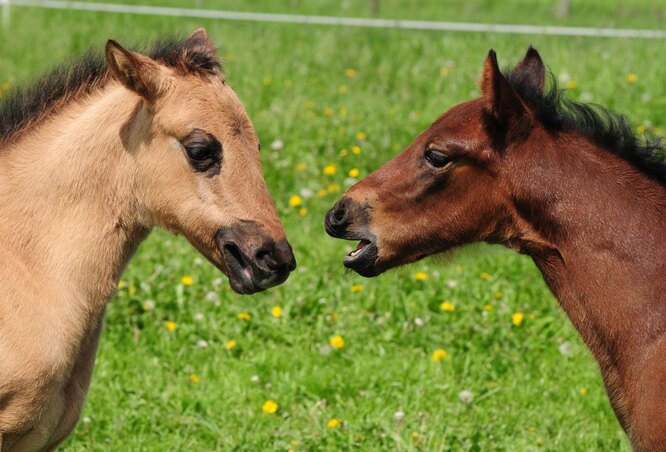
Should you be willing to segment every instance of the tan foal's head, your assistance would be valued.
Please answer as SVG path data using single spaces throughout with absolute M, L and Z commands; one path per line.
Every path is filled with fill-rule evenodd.
M 120 134 L 134 166 L 137 202 L 145 214 L 147 226 L 160 225 L 174 232 L 181 233 L 218 268 L 228 276 L 232 287 L 236 292 L 249 294 L 283 283 L 297 265 L 263 178 L 258 139 L 252 124 L 236 94 L 225 82 L 216 59 L 215 50 L 202 28 L 172 49 L 162 49 L 154 58 L 126 50 L 113 40 L 107 43 L 105 54 L 111 77 L 136 94 L 139 101 L 131 118 L 124 125 Z

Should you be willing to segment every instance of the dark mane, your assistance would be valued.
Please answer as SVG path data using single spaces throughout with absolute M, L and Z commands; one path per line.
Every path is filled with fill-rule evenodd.
M 43 75 L 34 83 L 11 90 L 4 99 L 0 99 L 0 142 L 8 141 L 28 126 L 36 123 L 49 113 L 53 113 L 63 106 L 74 100 L 92 93 L 104 86 L 109 79 L 109 73 L 102 53 L 90 50 L 76 59 L 60 65 Z M 210 75 L 221 71 L 220 63 L 212 51 L 199 41 L 190 38 L 183 40 L 169 39 L 159 40 L 149 49 L 139 49 L 138 52 L 149 55 L 154 59 L 174 69 L 180 74 L 189 74 Z
M 663 141 L 659 138 L 648 138 L 640 139 L 634 134 L 625 117 L 600 105 L 579 103 L 566 98 L 565 90 L 559 89 L 552 73 L 549 74 L 550 85 L 546 92 L 542 94 L 518 77 L 514 77 L 512 73 L 504 74 L 514 89 L 525 102 L 535 111 L 538 118 L 547 129 L 557 131 L 572 131 L 580 134 L 599 146 L 610 151 L 631 164 L 648 176 L 666 185 L 666 152 Z

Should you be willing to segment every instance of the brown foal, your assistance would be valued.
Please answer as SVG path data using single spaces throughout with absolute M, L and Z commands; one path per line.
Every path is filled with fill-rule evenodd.
M 159 42 L 147 56 L 127 50 L 114 41 L 108 41 L 104 58 L 91 54 L 58 69 L 33 86 L 12 93 L 0 103 L 0 355 L 0 450 L 52 450 L 72 431 L 78 419 L 89 385 L 106 304 L 115 290 L 119 277 L 139 244 L 155 225 L 183 235 L 229 278 L 232 288 L 239 293 L 254 293 L 284 282 L 296 263 L 263 178 L 256 133 L 238 97 L 224 79 L 212 45 L 203 29 L 184 40 Z
M 603 108 L 584 105 L 564 99 L 554 85 L 544 92 L 546 70 L 538 53 L 531 47 L 522 61 L 508 74 L 501 73 L 493 50 L 486 59 L 481 78 L 482 97 L 454 106 L 418 137 L 405 151 L 351 188 L 326 216 L 326 232 L 337 238 L 360 241 L 356 250 L 344 259 L 344 265 L 365 276 L 375 276 L 388 269 L 476 241 L 502 244 L 531 257 L 597 360 L 613 409 L 636 451 L 666 451 L 666 239 L 666 169 L 661 142 L 640 144 L 622 117 Z

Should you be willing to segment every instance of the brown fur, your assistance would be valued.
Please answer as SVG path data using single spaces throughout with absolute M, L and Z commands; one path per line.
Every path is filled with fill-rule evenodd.
M 453 107 L 422 133 L 408 149 L 350 189 L 326 217 L 327 230 L 336 237 L 366 240 L 367 258 L 347 259 L 344 264 L 369 276 L 476 240 L 503 244 L 532 257 L 550 287 L 598 362 L 613 409 L 636 451 L 666 451 L 666 239 L 666 185 L 656 175 L 663 167 L 629 154 L 617 142 L 608 147 L 599 145 L 603 137 L 629 135 L 611 128 L 624 126 L 621 119 L 608 126 L 604 136 L 569 127 L 556 128 L 544 121 L 535 96 L 543 96 L 545 66 L 532 48 L 508 79 L 499 71 L 493 51 L 486 60 L 481 80 L 482 97 Z M 451 165 L 436 169 L 423 158 L 431 148 L 449 156 Z M 516 91 L 513 86 L 523 86 L 526 97 Z M 600 125 L 594 118 L 589 123 Z
M 185 70 L 183 64 L 172 67 L 109 42 L 106 55 L 111 73 L 84 94 L 68 93 L 35 120 L 22 122 L 22 128 L 0 145 L 0 397 L 0 450 L 50 450 L 68 436 L 77 422 L 89 384 L 106 303 L 113 294 L 120 276 L 137 247 L 155 225 L 182 234 L 220 270 L 230 275 L 228 257 L 221 248 L 220 231 L 234 231 L 244 236 L 240 251 L 253 263 L 255 247 L 282 244 L 277 257 L 287 262 L 255 290 L 261 290 L 282 281 L 295 264 L 286 244 L 285 234 L 263 180 L 256 133 L 237 96 L 214 69 Z M 195 171 L 182 143 L 197 128 L 215 137 L 223 147 L 219 175 Z M 213 52 L 203 29 L 189 37 Z

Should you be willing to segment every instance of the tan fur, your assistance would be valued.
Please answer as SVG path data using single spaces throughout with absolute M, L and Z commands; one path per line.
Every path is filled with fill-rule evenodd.
M 142 63 L 150 68 L 151 85 L 159 95 L 149 101 L 114 79 L 104 84 L 92 95 L 72 101 L 9 143 L 0 144 L 0 352 L 0 451 L 51 449 L 67 437 L 76 424 L 88 388 L 106 303 L 113 294 L 119 277 L 137 247 L 155 225 L 183 235 L 216 266 L 226 272 L 226 264 L 213 238 L 218 229 L 246 219 L 259 223 L 276 242 L 286 237 L 263 179 L 256 134 L 238 98 L 220 76 L 185 75 L 142 56 Z M 220 176 L 209 177 L 193 172 L 179 140 L 196 127 L 214 135 L 224 147 Z

